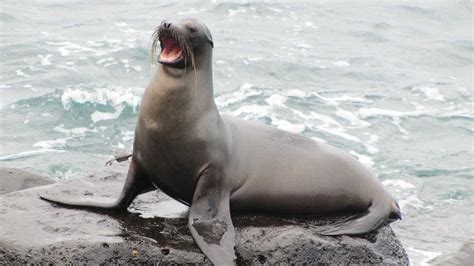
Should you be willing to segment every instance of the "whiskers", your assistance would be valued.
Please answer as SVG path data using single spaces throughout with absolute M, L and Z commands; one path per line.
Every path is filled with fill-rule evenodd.
M 165 36 L 169 36 L 173 38 L 179 42 L 181 50 L 184 56 L 184 67 L 183 78 L 186 73 L 188 63 L 191 63 L 194 71 L 195 81 L 195 88 L 197 88 L 197 77 L 195 59 L 193 50 L 189 40 L 182 35 L 178 32 L 172 29 L 165 29 L 164 27 L 158 26 L 154 31 L 151 38 L 152 40 L 150 56 L 151 54 L 151 64 L 154 65 L 156 58 L 157 49 L 160 45 L 160 37 Z M 190 62 L 188 62 L 190 58 Z

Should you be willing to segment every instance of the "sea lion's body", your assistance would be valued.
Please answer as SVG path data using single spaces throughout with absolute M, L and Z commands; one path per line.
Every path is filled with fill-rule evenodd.
M 289 214 L 322 214 L 366 211 L 371 202 L 383 189 L 375 178 L 358 161 L 334 147 L 324 143 L 318 142 L 300 135 L 287 132 L 268 126 L 228 117 L 225 121 L 232 127 L 233 145 L 231 161 L 235 166 L 236 171 L 231 175 L 241 177 L 237 186 L 231 196 L 231 206 L 237 210 L 248 211 L 254 211 Z
M 189 225 L 192 235 L 203 252 L 216 264 L 231 263 L 234 257 L 234 231 L 230 215 L 230 211 L 259 212 L 282 214 L 315 215 L 341 213 L 357 214 L 347 220 L 315 231 L 328 235 L 365 233 L 376 228 L 391 215 L 400 216 L 398 205 L 371 173 L 355 159 L 335 147 L 298 135 L 260 124 L 220 115 L 213 99 L 212 64 L 212 39 L 206 27 L 195 20 L 185 20 L 175 23 L 162 22 L 159 34 L 163 51 L 160 57 L 161 63 L 143 95 L 136 129 L 132 161 L 124 188 L 118 200 L 113 203 L 102 203 L 43 197 L 48 200 L 65 205 L 108 210 L 125 210 L 137 195 L 158 188 L 178 200 L 191 206 L 189 216 Z M 178 40 L 187 55 L 191 54 L 192 66 L 176 47 Z M 186 42 L 190 50 L 180 42 Z

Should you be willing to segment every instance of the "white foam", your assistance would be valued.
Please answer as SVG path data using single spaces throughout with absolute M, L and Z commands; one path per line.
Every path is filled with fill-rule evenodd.
M 287 98 L 278 94 L 272 94 L 271 96 L 264 100 L 271 106 L 284 106 L 284 104 L 287 100 Z
M 59 139 L 51 140 L 40 141 L 33 144 L 33 147 L 39 147 L 45 149 L 57 148 L 61 148 L 64 147 L 67 141 L 65 138 L 57 138 Z
M 284 10 L 272 7 L 268 7 L 266 8 L 276 13 L 282 13 L 283 11 Z
M 390 187 L 394 187 L 402 189 L 413 189 L 417 188 L 412 184 L 406 181 L 398 179 L 387 179 L 382 182 L 385 186 Z
M 399 131 L 407 136 L 410 134 L 406 129 L 401 126 L 401 117 L 418 117 L 422 115 L 429 115 L 427 114 L 433 115 L 433 111 L 429 110 L 421 110 L 405 112 L 398 111 L 385 109 L 375 108 L 359 108 L 358 115 L 364 118 L 376 117 L 381 116 L 390 118 L 393 122 L 393 124 L 397 127 Z
M 28 157 L 30 157 L 42 154 L 54 152 L 65 152 L 64 150 L 48 149 L 43 149 L 39 150 L 35 150 L 22 152 L 16 154 L 12 154 L 0 156 L 0 161 L 4 161 L 18 159 Z
M 52 65 L 51 61 L 49 59 L 52 55 L 53 54 L 48 54 L 45 56 L 41 55 L 37 55 L 41 58 L 41 65 L 45 66 L 50 65 Z
M 205 11 L 205 9 L 201 9 L 191 8 L 189 10 L 185 11 L 181 11 L 177 12 L 178 15 L 193 14 L 195 14 Z
M 65 89 L 61 97 L 61 101 L 65 110 L 70 110 L 70 109 L 74 103 L 86 104 L 87 103 L 94 104 L 111 105 L 115 110 L 112 112 L 106 112 L 96 111 L 91 114 L 91 120 L 95 123 L 99 121 L 106 120 L 115 119 L 119 117 L 127 105 L 133 108 L 134 112 L 137 112 L 140 100 L 140 97 L 130 92 L 130 89 L 124 89 L 120 87 L 115 87 L 113 88 L 97 88 L 93 89 L 69 88 Z
M 104 43 L 102 42 L 90 41 L 85 42 L 90 46 L 95 47 L 99 47 L 104 46 Z
M 115 107 L 126 105 L 131 106 L 136 111 L 138 107 L 140 101 L 140 97 L 129 91 L 133 88 L 126 89 L 119 87 L 115 87 L 111 88 L 96 88 L 85 90 L 87 89 L 75 88 L 66 88 L 63 93 L 61 97 L 61 101 L 63 106 L 65 110 L 69 110 L 72 106 L 73 103 L 78 103 L 83 104 L 87 103 L 96 104 L 100 104 L 105 105 L 109 104 Z
M 348 111 L 342 109 L 338 107 L 335 113 L 335 115 L 336 115 L 348 121 L 349 121 L 352 126 L 366 127 L 371 125 L 371 124 L 358 118 L 356 115 Z
M 299 42 L 295 43 L 295 44 L 297 48 L 309 49 L 314 48 L 310 45 L 302 42 Z
M 445 99 L 443 95 L 441 95 L 438 89 L 430 87 L 420 87 L 415 89 L 416 90 L 422 91 L 428 99 L 439 101 L 445 101 Z
M 77 71 L 74 67 L 69 66 L 65 65 L 61 65 L 57 64 L 59 65 L 55 65 L 56 67 L 70 70 Z
M 113 61 L 114 59 L 114 57 L 110 57 L 106 58 L 103 58 L 95 62 L 98 64 L 102 64 L 108 61 Z
M 459 87 L 458 89 L 457 87 L 457 92 L 464 96 L 472 96 L 472 92 L 468 92 L 470 91 L 466 88 L 464 87 Z
M 432 210 L 434 207 L 431 205 L 426 205 L 425 202 L 418 197 L 416 191 L 416 186 L 406 181 L 398 179 L 387 179 L 382 182 L 385 187 L 393 193 L 395 197 L 399 199 L 398 203 L 402 209 L 408 207 L 412 208 L 416 210 Z M 391 173 L 394 174 L 396 173 Z
M 273 118 L 271 124 L 276 127 L 280 129 L 295 133 L 299 133 L 303 132 L 306 128 L 307 127 L 303 124 L 293 124 L 286 120 Z
M 377 135 L 373 134 L 371 135 L 370 136 L 370 143 L 374 143 L 378 141 L 379 139 L 379 137 Z
M 251 120 L 258 120 L 264 118 L 270 118 L 272 125 L 284 130 L 301 133 L 307 129 L 318 132 L 323 132 L 365 145 L 368 153 L 373 154 L 377 153 L 378 149 L 372 145 L 362 143 L 359 138 L 346 132 L 346 127 L 330 116 L 317 113 L 312 111 L 308 114 L 286 105 L 290 98 L 305 98 L 313 96 L 321 98 L 324 102 L 337 107 L 337 115 L 344 118 L 350 122 L 352 126 L 369 126 L 370 123 L 363 121 L 353 114 L 338 107 L 339 103 L 345 101 L 370 102 L 364 98 L 345 95 L 332 98 L 323 97 L 314 92 L 307 92 L 296 89 L 289 90 L 281 93 L 277 93 L 273 90 L 262 90 L 254 87 L 248 83 L 244 83 L 238 90 L 220 95 L 216 99 L 217 104 L 222 112 L 235 116 Z M 258 104 L 249 104 L 248 98 L 258 96 Z M 358 156 L 368 164 L 371 165 L 370 160 L 362 156 Z M 290 122 L 285 118 L 294 113 L 293 120 Z M 261 104 L 262 99 L 265 104 Z
M 429 261 L 441 255 L 443 253 L 439 252 L 427 251 L 414 248 L 410 247 L 406 247 L 407 253 L 416 253 L 421 255 L 422 259 L 419 265 L 422 266 L 430 266 Z M 412 257 L 414 256 L 410 256 L 408 257 Z
M 297 89 L 291 89 L 293 90 L 286 91 L 285 90 L 284 95 L 290 97 L 305 98 L 310 96 L 311 95 L 301 90 Z
M 98 121 L 107 120 L 116 119 L 120 116 L 122 112 L 125 108 L 125 106 L 119 106 L 118 108 L 117 106 L 115 112 L 111 113 L 107 112 L 95 111 L 95 112 L 91 114 L 91 120 L 94 122 L 92 123 L 97 123 Z
M 246 119 L 252 120 L 256 120 L 263 117 L 268 116 L 270 113 L 271 108 L 268 106 L 264 106 L 258 105 L 252 104 L 254 105 L 248 105 L 242 106 L 235 110 L 230 112 L 231 115 L 239 117 L 239 116 Z
M 5 84 L 0 84 L 0 89 L 9 88 L 12 86 Z
M 432 210 L 433 208 L 434 207 L 430 205 L 426 205 L 416 194 L 412 194 L 402 198 L 399 201 L 400 208 L 405 208 L 403 207 L 409 206 L 416 209 L 421 210 Z
M 26 74 L 20 69 L 19 69 L 15 71 L 18 76 L 28 77 L 30 76 Z
M 234 16 L 237 14 L 242 13 L 246 13 L 247 11 L 248 10 L 244 7 L 240 7 L 237 9 L 228 9 L 227 12 L 229 13 L 229 17 Z
M 88 47 L 85 47 L 78 44 L 67 41 L 65 42 L 46 42 L 47 44 L 57 46 L 62 46 L 58 48 L 58 52 L 59 52 L 61 56 L 65 57 L 70 55 L 71 53 L 86 52 L 94 52 L 94 50 Z
M 71 136 L 83 136 L 88 132 L 97 132 L 97 129 L 91 129 L 83 127 L 79 127 L 70 129 L 66 129 L 62 126 L 64 125 L 60 125 L 54 128 L 53 127 L 53 131 Z
M 138 66 L 132 66 L 131 68 L 137 72 L 139 72 L 143 69 L 141 67 L 137 65 Z
M 129 25 L 125 22 L 116 22 L 115 25 L 119 27 L 124 27 Z
M 369 168 L 372 168 L 374 165 L 375 164 L 372 158 L 366 155 L 361 154 L 354 151 L 350 151 L 350 154 L 356 157 L 359 161 L 360 162 L 364 165 Z
M 410 102 L 414 107 L 415 105 L 415 109 L 419 111 L 425 110 L 425 107 L 419 103 L 417 102 L 412 101 Z
M 315 29 L 319 29 L 319 27 L 314 25 L 314 23 L 309 21 L 306 21 L 304 24 L 305 27 L 307 27 Z
M 258 61 L 262 61 L 263 59 L 263 57 L 253 57 L 249 56 L 247 57 L 249 61 L 258 62 Z
M 131 130 L 122 130 L 121 133 L 122 138 L 121 138 L 123 142 L 127 142 L 134 139 L 134 136 L 135 132 Z
M 136 45 L 131 41 L 125 43 L 121 40 L 107 39 L 108 40 L 94 41 L 88 41 L 86 42 L 89 47 L 86 47 L 79 44 L 68 41 L 60 42 L 44 42 L 47 44 L 55 46 L 59 46 L 58 51 L 60 55 L 65 57 L 73 54 L 84 53 L 92 53 L 95 57 L 103 56 L 114 53 L 123 49 L 128 48 L 132 48 Z M 125 31 L 130 32 L 136 32 L 132 29 L 125 29 Z M 120 30 L 124 31 L 124 29 L 120 29 Z
M 328 116 L 318 114 L 318 113 L 311 111 L 310 113 L 310 117 L 321 121 L 326 125 L 332 125 L 336 126 L 340 128 L 342 128 L 341 124 L 332 118 Z
M 412 115 L 416 114 L 418 112 L 404 112 L 392 110 L 376 108 L 360 108 L 358 112 L 358 114 L 364 118 L 368 118 L 376 116 L 396 117 L 398 117 Z
M 119 64 L 117 63 L 119 62 L 115 61 L 110 63 L 104 64 L 104 67 L 108 67 L 112 65 Z
M 375 147 L 375 146 L 367 144 L 364 145 L 369 153 L 373 155 L 374 154 L 378 152 L 379 151 L 378 148 Z
M 344 132 L 346 131 L 342 128 L 333 128 L 319 127 L 314 130 L 319 131 L 324 131 L 332 135 L 338 136 L 347 140 L 356 142 L 361 143 L 360 139 L 354 136 Z
M 350 63 L 346 61 L 335 61 L 337 62 L 332 62 L 332 64 L 338 67 L 346 67 L 350 66 Z
M 223 108 L 235 103 L 243 101 L 253 96 L 260 95 L 262 94 L 262 92 L 258 90 L 254 89 L 252 84 L 245 82 L 239 89 L 229 93 L 224 94 L 217 96 L 215 100 L 217 105 L 220 107 L 218 108 Z
M 125 145 L 121 142 L 118 142 L 115 146 L 115 148 L 121 150 L 125 149 Z
M 378 152 L 379 151 L 376 147 L 371 144 L 373 144 L 379 141 L 377 140 L 379 139 L 377 135 L 372 134 L 371 136 L 370 134 L 370 140 L 365 143 L 364 145 L 369 153 L 374 154 Z M 367 134 L 368 136 L 368 133 Z
M 372 101 L 365 99 L 361 97 L 356 97 L 352 96 L 344 95 L 337 97 L 333 97 L 331 98 L 322 96 L 318 93 L 313 93 L 313 95 L 319 98 L 324 101 L 328 104 L 334 106 L 338 106 L 339 104 L 339 102 L 356 102 L 367 103 L 371 103 Z

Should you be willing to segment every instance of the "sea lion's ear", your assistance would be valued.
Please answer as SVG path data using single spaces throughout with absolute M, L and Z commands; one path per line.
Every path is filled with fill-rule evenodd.
M 230 214 L 230 191 L 223 191 L 222 186 L 219 181 L 222 180 L 219 171 L 208 169 L 207 168 L 198 180 L 189 213 L 188 224 L 192 235 L 195 241 L 201 250 L 211 261 L 215 265 L 233 265 L 236 258 L 234 250 L 235 244 L 235 233 Z

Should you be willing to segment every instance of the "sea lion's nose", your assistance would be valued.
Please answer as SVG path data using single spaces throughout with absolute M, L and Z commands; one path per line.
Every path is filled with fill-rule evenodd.
M 169 29 L 171 25 L 171 23 L 166 21 L 164 21 L 163 24 L 166 29 Z

